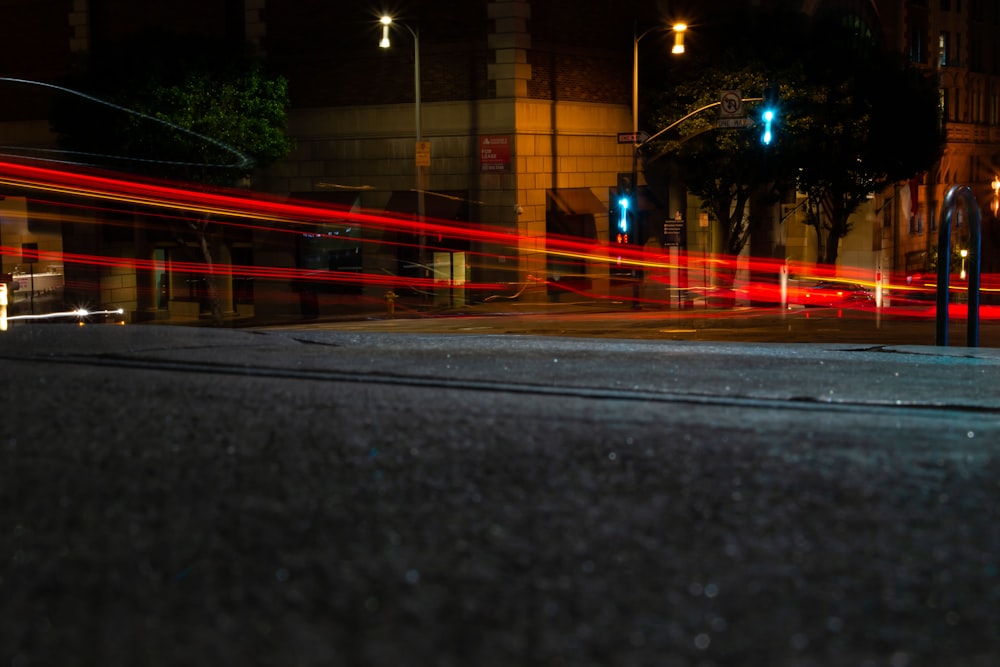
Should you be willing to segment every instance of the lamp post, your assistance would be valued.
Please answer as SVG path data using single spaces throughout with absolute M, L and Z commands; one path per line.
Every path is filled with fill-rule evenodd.
M 631 191 L 629 204 L 635 218 L 635 232 L 637 239 L 643 238 L 638 232 L 639 223 L 638 190 L 638 161 L 639 151 L 642 143 L 639 138 L 638 117 L 639 42 L 650 33 L 665 29 L 660 24 L 644 31 L 640 34 L 634 27 L 633 50 L 632 95 L 632 118 L 633 148 L 631 176 Z M 685 23 L 677 23 L 670 27 L 675 37 L 672 53 L 677 56 L 684 53 L 683 35 L 687 28 Z M 634 307 L 639 308 L 639 275 L 633 270 L 636 279 L 633 286 L 634 298 Z
M 655 26 L 638 35 L 637 28 L 634 32 L 633 49 L 632 105 L 633 115 L 633 125 L 632 129 L 634 134 L 638 134 L 638 90 L 639 42 L 646 36 L 652 32 L 663 29 L 663 26 Z M 683 54 L 685 50 L 683 39 L 683 35 L 687 28 L 686 24 L 682 23 L 676 23 L 671 28 L 675 36 L 675 42 L 671 52 L 676 55 Z
M 412 37 L 414 46 L 414 71 L 415 129 L 416 140 L 415 151 L 415 160 L 418 232 L 418 263 L 426 278 L 428 270 L 426 251 L 424 165 L 421 161 L 420 149 L 423 142 L 422 131 L 421 103 L 420 55 L 419 29 L 397 21 L 385 14 L 380 20 L 382 31 L 379 47 L 385 49 L 390 48 L 391 44 L 389 34 L 391 25 L 401 26 L 409 32 Z
M 637 193 L 638 152 L 640 147 L 638 123 L 638 87 L 639 55 L 639 42 L 650 33 L 659 30 L 663 30 L 663 26 L 654 26 L 640 34 L 634 30 L 633 49 L 632 95 L 632 109 L 633 155 L 631 181 L 633 193 Z M 675 42 L 671 52 L 676 55 L 683 54 L 685 50 L 683 36 L 687 28 L 685 23 L 676 23 L 670 28 L 675 36 Z

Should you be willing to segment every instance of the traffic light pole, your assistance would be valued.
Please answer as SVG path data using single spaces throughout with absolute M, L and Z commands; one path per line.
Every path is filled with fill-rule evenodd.
M 632 188 L 630 206 L 634 220 L 634 233 L 636 243 L 644 243 L 644 234 L 640 233 L 641 222 L 638 203 L 638 182 L 637 177 L 639 152 L 641 143 L 634 143 L 633 148 L 633 154 L 631 176 Z M 632 272 L 633 294 L 633 310 L 641 309 L 640 299 L 641 293 L 640 289 L 643 276 L 642 270 L 633 266 Z M 636 139 L 639 133 L 636 129 Z

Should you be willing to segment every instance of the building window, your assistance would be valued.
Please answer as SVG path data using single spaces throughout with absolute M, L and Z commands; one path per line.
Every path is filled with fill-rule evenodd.
M 939 66 L 944 67 L 949 66 L 950 34 L 948 31 L 942 31 L 939 36 Z
M 911 62 L 923 64 L 926 62 L 927 54 L 927 47 L 925 33 L 918 28 L 911 29 L 909 44 L 909 56 Z

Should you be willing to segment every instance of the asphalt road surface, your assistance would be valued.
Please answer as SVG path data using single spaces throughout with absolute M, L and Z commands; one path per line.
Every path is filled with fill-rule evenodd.
M 784 311 L 774 308 L 747 308 L 732 310 L 678 310 L 656 309 L 632 310 L 625 304 L 612 307 L 590 304 L 497 303 L 473 305 L 434 315 L 413 312 L 391 319 L 380 313 L 340 320 L 293 324 L 291 328 L 330 329 L 345 331 L 534 335 L 624 339 L 790 343 L 843 343 L 881 345 L 934 345 L 936 341 L 936 322 L 933 311 L 926 309 L 908 311 L 900 309 L 891 314 L 878 312 L 873 309 L 800 308 Z M 1000 347 L 1000 321 L 983 318 L 978 329 L 979 347 Z M 953 317 L 949 322 L 949 345 L 966 346 L 967 331 L 964 317 Z
M 1000 389 L 1000 351 L 984 349 L 828 344 L 747 344 L 489 335 L 409 335 L 355 331 L 228 331 L 182 328 L 43 325 L 17 327 L 0 336 L 2 418 L 0 433 L 0 664 L 28 665 L 675 666 L 857 666 L 996 665 L 1000 659 Z

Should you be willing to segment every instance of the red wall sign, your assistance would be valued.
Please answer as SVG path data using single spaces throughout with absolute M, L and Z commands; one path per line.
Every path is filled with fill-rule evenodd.
M 511 149 L 511 135 L 483 135 L 479 141 L 480 163 L 481 173 L 510 173 Z

